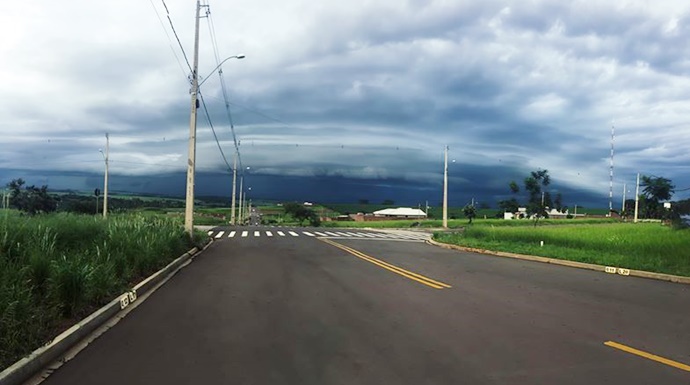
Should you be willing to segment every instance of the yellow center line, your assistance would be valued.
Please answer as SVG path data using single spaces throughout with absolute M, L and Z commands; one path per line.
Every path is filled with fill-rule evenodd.
M 690 372 L 690 365 L 688 365 L 678 362 L 643 351 L 621 344 L 617 343 L 613 341 L 608 341 L 604 343 L 604 345 L 617 349 L 651 360 L 670 366 L 686 371 Z
M 359 251 L 325 238 L 318 238 L 322 241 L 349 253 L 359 258 L 369 262 L 390 271 L 430 287 L 437 289 L 451 288 L 451 286 L 442 282 L 430 278 L 401 268 L 365 254 Z

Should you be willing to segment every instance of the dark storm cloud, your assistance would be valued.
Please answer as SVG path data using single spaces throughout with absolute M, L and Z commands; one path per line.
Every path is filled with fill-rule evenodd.
M 605 200 L 608 194 L 609 128 L 616 124 L 616 185 L 622 184 L 637 172 L 669 176 L 681 185 L 690 185 L 686 164 L 690 164 L 687 101 L 690 96 L 690 47 L 684 41 L 690 28 L 687 4 L 680 2 L 646 3 L 638 0 L 623 3 L 536 1 L 508 7 L 504 2 L 367 1 L 311 3 L 261 0 L 228 4 L 211 4 L 221 58 L 242 52 L 246 57 L 223 65 L 237 137 L 241 141 L 242 161 L 261 177 L 315 178 L 324 181 L 359 179 L 374 186 L 376 180 L 418 182 L 413 189 L 438 188 L 443 147 L 448 144 L 462 174 L 452 176 L 454 183 L 494 200 L 505 192 L 505 183 L 537 168 L 548 168 L 562 191 L 585 190 Z M 29 0 L 21 11 L 35 15 L 30 19 L 1 18 L 4 26 L 12 30 L 0 45 L 2 73 L 11 74 L 0 94 L 7 102 L 0 105 L 0 167 L 45 170 L 100 172 L 106 131 L 110 133 L 112 166 L 116 174 L 128 176 L 168 174 L 185 170 L 190 108 L 188 70 L 173 38 L 167 38 L 153 9 L 164 15 L 162 7 L 136 3 L 97 6 L 89 2 L 57 6 Z M 202 28 L 199 74 L 206 80 L 202 88 L 220 144 L 231 163 L 232 137 L 218 81 L 208 33 Z M 201 172 L 228 170 L 204 115 L 200 109 L 197 162 Z M 193 10 L 187 2 L 168 0 L 167 5 L 189 56 L 191 49 Z M 91 17 L 67 18 L 77 10 Z

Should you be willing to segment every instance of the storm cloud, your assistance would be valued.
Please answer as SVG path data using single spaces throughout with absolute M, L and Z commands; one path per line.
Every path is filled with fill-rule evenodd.
M 243 165 L 260 184 L 264 198 L 298 198 L 301 194 L 315 201 L 314 192 L 346 199 L 344 191 L 371 190 L 373 195 L 416 202 L 440 197 L 444 145 L 450 146 L 451 183 L 458 205 L 475 196 L 493 204 L 507 193 L 507 183 L 539 168 L 550 170 L 554 191 L 564 192 L 565 201 L 583 200 L 603 207 L 608 201 L 611 126 L 616 128 L 614 191 L 620 197 L 624 183 L 631 187 L 637 173 L 670 177 L 681 190 L 690 186 L 690 131 L 688 113 L 690 90 L 690 46 L 685 42 L 690 30 L 690 5 L 680 1 L 645 2 L 533 1 L 516 5 L 501 1 L 310 1 L 243 0 L 230 2 L 209 2 L 210 18 L 201 19 L 200 68 L 202 91 L 223 152 L 232 163 L 233 143 L 217 74 L 210 30 L 215 33 L 219 58 L 245 53 L 246 59 L 228 61 L 223 67 Z M 73 173 L 98 175 L 103 167 L 104 133 L 110 133 L 112 181 L 136 189 L 135 178 L 181 175 L 186 168 L 189 115 L 189 71 L 168 23 L 168 13 L 190 59 L 193 47 L 194 0 L 126 1 L 104 4 L 81 0 L 62 4 L 34 0 L 0 5 L 0 80 L 0 184 L 19 174 L 50 177 L 51 185 L 93 188 L 85 182 L 77 184 Z M 199 115 L 197 169 L 212 181 L 228 172 L 205 116 Z M 223 182 L 204 183 L 200 176 L 199 193 L 215 193 L 213 186 Z M 679 191 L 675 198 L 690 198 L 688 191 Z M 301 180 L 288 190 L 286 180 Z M 351 191 L 350 199 L 366 197 Z

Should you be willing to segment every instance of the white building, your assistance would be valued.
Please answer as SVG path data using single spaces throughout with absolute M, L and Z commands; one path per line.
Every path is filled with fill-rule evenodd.
M 403 219 L 422 219 L 427 218 L 427 214 L 423 210 L 404 207 L 400 207 L 398 208 L 391 208 L 380 210 L 373 212 L 374 216 L 377 217 L 402 218 Z

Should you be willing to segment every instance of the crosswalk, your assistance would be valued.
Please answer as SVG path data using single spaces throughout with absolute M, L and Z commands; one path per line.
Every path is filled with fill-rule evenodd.
M 378 240 L 417 241 L 425 241 L 430 238 L 430 235 L 425 233 L 401 232 L 383 232 L 361 231 L 347 230 L 349 231 L 313 230 L 277 230 L 273 229 L 269 230 L 234 230 L 214 229 L 208 231 L 208 236 L 216 240 L 229 239 L 241 240 L 247 238 L 266 238 L 270 239 L 285 238 L 296 238 L 300 237 L 307 238 L 353 239 Z

